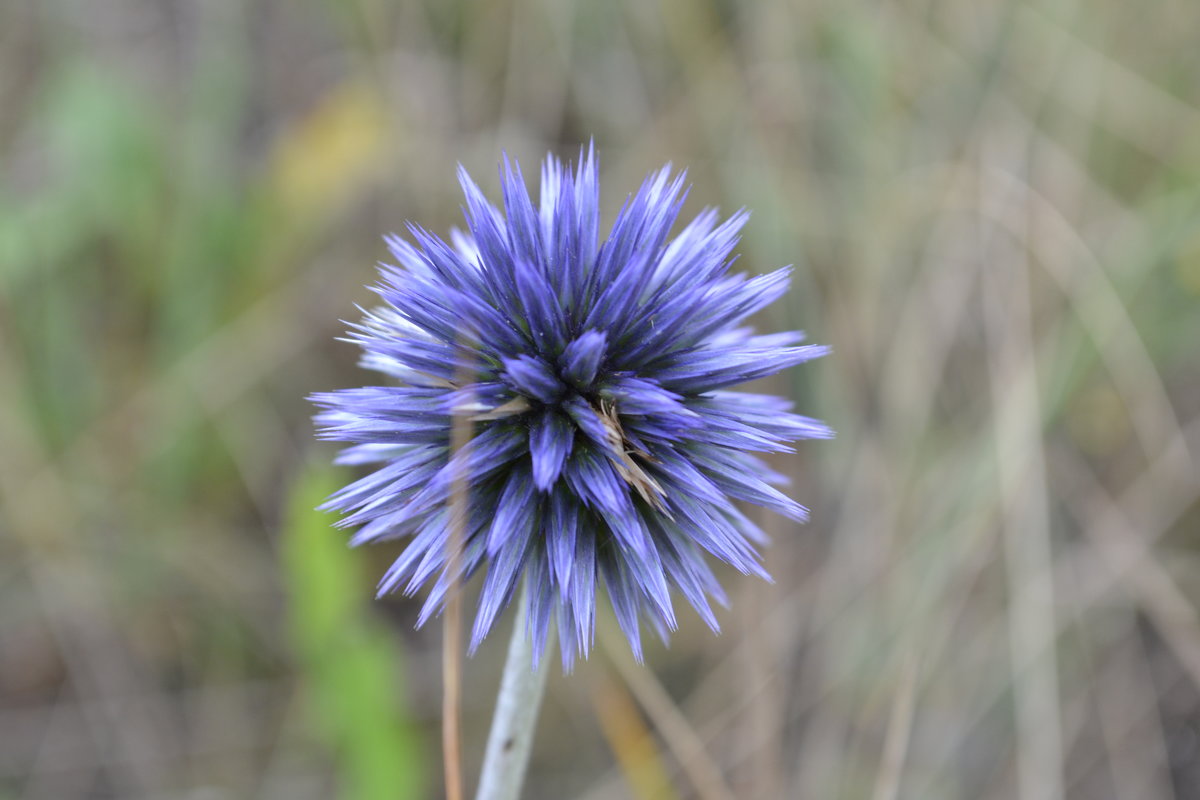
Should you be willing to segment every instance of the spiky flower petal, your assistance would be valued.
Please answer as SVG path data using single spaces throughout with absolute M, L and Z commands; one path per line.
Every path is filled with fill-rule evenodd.
M 676 626 L 671 590 L 681 593 L 713 630 L 718 625 L 708 601 L 727 602 L 704 554 L 765 578 L 755 547 L 764 537 L 734 503 L 743 500 L 803 521 L 806 511 L 771 485 L 780 480 L 753 452 L 790 451 L 789 441 L 832 435 L 821 422 L 789 412 L 788 401 L 727 389 L 825 354 L 825 347 L 802 345 L 802 333 L 755 335 L 741 323 L 787 291 L 789 269 L 754 277 L 729 272 L 744 212 L 718 224 L 717 212 L 707 209 L 669 240 L 683 201 L 683 178 L 664 168 L 651 176 L 621 210 L 607 239 L 599 241 L 597 162 L 590 148 L 573 172 L 551 156 L 542 166 L 540 202 L 532 203 L 518 167 L 503 163 L 503 214 L 460 168 L 469 233 L 454 233 L 451 246 L 414 225 L 408 229 L 415 246 L 395 236 L 387 240 L 399 266 L 384 266 L 376 291 L 384 302 L 350 333 L 364 351 L 363 365 L 395 379 L 388 385 L 315 394 L 322 437 L 354 443 L 339 458 L 346 464 L 378 464 L 374 472 L 337 492 L 326 505 L 346 513 L 340 524 L 359 528 L 352 543 L 411 536 L 406 548 L 383 578 L 378 591 L 412 593 L 433 581 L 420 621 L 438 611 L 452 582 L 486 569 L 470 647 L 478 646 L 525 576 L 531 588 L 527 620 L 539 654 L 555 618 L 565 666 L 592 646 L 597 590 L 603 582 L 618 620 L 639 659 L 642 618 L 664 635 Z M 458 481 L 467 487 L 467 511 L 457 575 L 447 575 L 451 496 Z M 451 454 L 453 425 L 469 425 L 469 442 Z

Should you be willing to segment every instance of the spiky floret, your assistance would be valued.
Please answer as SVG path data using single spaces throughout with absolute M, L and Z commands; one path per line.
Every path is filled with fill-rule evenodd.
M 791 451 L 788 441 L 832 435 L 820 421 L 790 413 L 790 402 L 727 389 L 825 354 L 827 348 L 804 344 L 801 332 L 757 336 L 741 323 L 787 291 L 789 268 L 754 277 L 729 272 L 745 212 L 723 221 L 709 208 L 668 239 L 684 199 L 683 175 L 672 177 L 669 165 L 651 175 L 621 209 L 606 241 L 599 241 L 597 162 L 590 148 L 573 171 L 551 156 L 543 163 L 539 204 L 531 202 L 519 169 L 505 160 L 501 174 L 504 213 L 495 208 L 461 167 L 468 233 L 452 232 L 452 246 L 415 225 L 407 227 L 415 246 L 396 236 L 387 239 L 398 266 L 381 265 L 382 281 L 374 288 L 384 303 L 353 327 L 350 338 L 364 350 L 363 365 L 393 378 L 394 384 L 316 394 L 321 437 L 355 443 L 338 458 L 341 463 L 378 465 L 374 472 L 337 492 L 325 506 L 347 513 L 340 524 L 359 528 L 352 543 L 412 537 L 382 580 L 378 591 L 413 593 L 433 580 L 419 623 L 440 609 L 450 584 L 486 568 L 470 648 L 477 647 L 526 575 L 530 589 L 527 616 L 536 654 L 542 652 L 552 618 L 557 621 L 565 667 L 592 644 L 598 587 L 602 581 L 635 655 L 641 659 L 640 620 L 645 617 L 663 636 L 676 626 L 671 590 L 680 592 L 714 631 L 719 627 L 708 600 L 727 601 L 705 558 L 706 552 L 745 573 L 767 577 L 754 547 L 766 539 L 734 502 L 756 503 L 800 522 L 807 511 L 772 486 L 783 480 L 751 452 Z M 466 486 L 461 556 L 448 563 L 454 486 Z M 451 453 L 453 425 L 469 425 L 469 442 Z

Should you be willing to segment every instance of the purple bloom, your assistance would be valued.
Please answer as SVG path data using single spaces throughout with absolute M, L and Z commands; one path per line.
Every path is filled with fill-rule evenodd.
M 505 162 L 502 174 L 504 213 L 495 208 L 460 167 L 469 234 L 453 232 L 453 247 L 415 225 L 408 228 L 416 247 L 395 236 L 387 240 L 400 267 L 382 266 L 381 308 L 367 313 L 350 336 L 364 351 L 363 365 L 390 376 L 396 384 L 317 394 L 322 437 L 355 443 L 341 454 L 340 463 L 379 465 L 374 472 L 339 491 L 325 506 L 347 512 L 340 525 L 360 527 L 352 543 L 411 536 L 408 546 L 380 582 L 380 594 L 400 589 L 409 594 L 434 581 L 419 623 L 438 611 L 452 582 L 486 568 L 471 648 L 478 646 L 525 576 L 530 584 L 528 619 L 536 653 L 541 653 L 553 617 L 557 622 L 565 667 L 592 644 L 597 591 L 602 581 L 635 655 L 641 659 L 640 620 L 645 617 L 663 636 L 676 626 L 671 590 L 680 592 L 714 631 L 719 626 L 708 601 L 727 602 L 704 553 L 765 578 L 755 547 L 766 537 L 736 506 L 737 499 L 764 506 L 799 521 L 807 511 L 772 486 L 784 480 L 750 452 L 791 452 L 790 441 L 832 435 L 821 422 L 787 412 L 791 404 L 779 398 L 727 389 L 825 354 L 824 346 L 801 346 L 802 333 L 755 335 L 741 323 L 787 291 L 790 269 L 755 277 L 728 273 L 745 212 L 718 224 L 718 212 L 707 208 L 673 239 L 667 237 L 684 201 L 683 176 L 671 177 L 669 166 L 650 176 L 621 210 L 607 240 L 600 242 L 596 161 L 590 149 L 573 172 L 552 156 L 543 164 L 539 204 L 532 204 L 519 169 Z M 446 574 L 454 486 L 468 487 L 459 576 Z M 470 429 L 469 442 L 451 456 L 451 430 L 456 420 Z

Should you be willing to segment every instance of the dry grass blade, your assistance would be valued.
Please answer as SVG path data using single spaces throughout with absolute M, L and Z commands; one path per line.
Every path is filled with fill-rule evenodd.
M 871 800 L 895 800 L 899 795 L 905 757 L 911 736 L 918 684 L 919 656 L 911 654 L 903 660 L 897 688 L 887 729 L 883 753 Z
M 1084 462 L 1064 457 L 1061 462 L 1069 469 L 1079 491 L 1070 494 L 1075 499 L 1070 505 L 1080 525 L 1100 554 L 1102 560 L 1152 621 L 1194 682 L 1200 689 L 1200 613 L 1158 561 L 1152 548 L 1153 542 L 1135 528 L 1112 497 L 1100 484 Z
M 1116 800 L 1172 800 L 1175 796 L 1171 783 L 1169 769 L 1170 759 L 1155 684 L 1143 643 L 1136 634 L 1136 615 L 1131 612 L 1124 615 L 1123 625 L 1125 636 L 1113 643 L 1093 643 L 1098 648 L 1093 695 L 1105 751 L 1078 768 L 1076 783 L 1081 783 L 1094 774 L 1104 760 L 1108 762 Z M 1069 784 L 1069 788 L 1076 789 L 1076 784 Z
M 451 483 L 449 535 L 446 542 L 446 570 L 450 584 L 447 589 L 443 622 L 443 671 L 442 738 L 445 789 L 447 800 L 463 800 L 461 737 L 462 635 L 463 615 L 461 592 L 461 561 L 469 511 L 466 455 L 470 444 L 472 424 L 467 417 L 455 416 L 452 421 L 450 464 L 457 465 Z
M 601 676 L 593 687 L 592 701 L 604 735 L 616 757 L 620 768 L 633 795 L 640 800 L 671 800 L 677 796 L 670 784 L 654 739 L 643 723 L 636 707 L 624 690 L 605 676 Z
M 984 254 L 981 264 L 989 367 L 995 410 L 994 420 L 1003 518 L 1012 678 L 1016 702 L 1019 789 L 1022 800 L 1055 800 L 1064 796 L 1062 781 L 1063 750 L 1055 637 L 1054 593 L 1046 471 L 1041 440 L 1041 412 L 1035 371 L 1026 366 L 1035 362 L 1027 253 L 1033 246 L 1023 225 L 1012 250 L 998 247 Z M 984 182 L 984 191 L 1001 193 L 984 200 L 980 207 L 1002 208 L 1015 199 L 1005 188 Z
M 734 796 L 716 766 L 716 761 L 707 753 L 703 742 L 663 687 L 647 669 L 631 662 L 623 653 L 628 649 L 623 637 L 609 625 L 598 623 L 598 631 L 602 645 L 622 679 L 648 715 L 670 750 L 682 767 L 698 796 L 706 800 L 733 800 Z

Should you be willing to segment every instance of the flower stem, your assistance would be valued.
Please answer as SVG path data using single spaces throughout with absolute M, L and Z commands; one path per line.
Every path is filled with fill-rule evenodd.
M 485 754 L 476 800 L 518 800 L 526 769 L 538 712 L 548 670 L 545 657 L 541 659 L 537 669 L 533 668 L 532 638 L 527 634 L 526 617 L 528 588 L 522 591 Z

